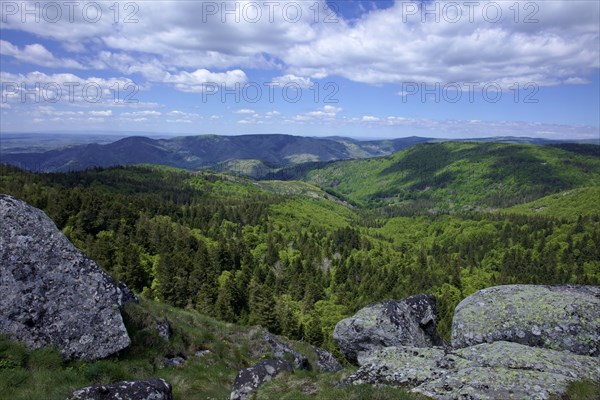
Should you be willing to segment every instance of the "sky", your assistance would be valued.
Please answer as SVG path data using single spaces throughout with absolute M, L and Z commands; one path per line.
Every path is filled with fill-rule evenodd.
M 552 139 L 599 139 L 600 131 L 600 1 L 358 1 L 354 0 L 164 1 L 1 1 L 0 6 L 0 132 L 138 132 L 164 134 L 237 134 L 279 133 L 309 136 L 345 136 L 369 138 L 416 136 L 455 138 L 502 136 L 525 136 Z

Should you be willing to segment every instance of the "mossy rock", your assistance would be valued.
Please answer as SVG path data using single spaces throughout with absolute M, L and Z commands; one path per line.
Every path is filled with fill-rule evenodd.
M 572 353 L 597 357 L 600 355 L 600 287 L 592 286 L 561 285 L 553 286 L 530 285 L 509 285 L 488 288 L 479 291 L 463 300 L 456 308 L 452 326 L 452 348 L 460 348 L 486 342 L 505 341 L 520 343 L 529 346 L 568 351 Z

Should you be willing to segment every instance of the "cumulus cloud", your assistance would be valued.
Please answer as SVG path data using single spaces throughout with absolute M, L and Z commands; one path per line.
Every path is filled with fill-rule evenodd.
M 57 58 L 41 44 L 30 44 L 21 49 L 9 42 L 4 40 L 0 40 L 0 55 L 9 56 L 13 57 L 19 61 L 41 66 L 54 68 L 58 67 L 63 68 L 82 69 L 85 67 L 75 60 L 65 58 L 61 59 Z
M 171 120 L 168 122 L 182 122 L 191 123 L 192 118 L 193 119 L 200 118 L 200 115 L 196 113 L 189 113 L 178 110 L 173 110 L 169 112 L 168 111 L 167 115 L 173 117 L 177 117 L 177 119 L 175 120 Z
M 157 117 L 162 115 L 162 113 L 158 111 L 152 110 L 144 110 L 142 111 L 141 111 L 121 113 L 120 116 L 124 118 L 130 118 L 149 117 Z
M 595 20 L 598 14 L 598 3 L 555 1 L 538 3 L 537 23 L 526 24 L 521 19 L 515 22 L 509 3 L 494 3 L 502 6 L 503 19 L 493 23 L 483 15 L 484 2 L 475 7 L 473 20 L 466 16 L 455 22 L 450 22 L 442 15 L 437 23 L 432 15 L 422 23 L 421 11 L 407 17 L 406 6 L 411 3 L 398 1 L 390 9 L 378 10 L 365 14 L 352 25 L 343 21 L 309 43 L 288 47 L 286 54 L 281 57 L 289 67 L 291 73 L 321 77 L 335 75 L 359 82 L 374 84 L 409 82 L 499 82 L 502 86 L 520 82 L 535 82 L 540 86 L 558 84 L 561 77 L 588 73 L 599 67 L 598 26 Z M 443 1 L 414 6 L 434 9 L 443 10 Z
M 1 25 L 3 29 L 23 30 L 41 37 L 58 41 L 66 50 L 84 53 L 77 61 L 55 57 L 37 43 L 20 49 L 10 43 L 2 46 L 7 54 L 49 65 L 70 62 L 95 68 L 108 68 L 127 74 L 138 73 L 153 82 L 167 82 L 184 92 L 201 92 L 206 82 L 226 83 L 246 81 L 244 68 L 281 70 L 284 74 L 274 79 L 282 83 L 295 82 L 306 88 L 312 80 L 334 75 L 369 84 L 384 84 L 404 82 L 498 82 L 505 87 L 517 82 L 535 82 L 540 86 L 564 83 L 577 84 L 573 77 L 586 76 L 600 67 L 600 50 L 597 46 L 599 3 L 579 0 L 534 2 L 535 8 L 524 10 L 522 3 L 517 16 L 512 2 L 491 2 L 501 9 L 501 19 L 490 19 L 486 1 L 468 7 L 457 1 L 461 17 L 446 9 L 447 2 L 396 1 L 392 7 L 372 10 L 349 22 L 333 13 L 336 23 L 326 23 L 326 1 L 304 2 L 284 0 L 272 8 L 260 2 L 236 1 L 212 2 L 170 2 L 156 1 L 139 3 L 135 15 L 137 23 L 114 23 L 110 2 L 98 2 L 106 15 L 96 23 L 87 22 L 78 9 L 73 22 L 50 23 L 46 21 L 22 23 L 18 15 L 9 17 Z M 36 8 L 36 1 L 19 3 L 24 7 Z M 424 16 L 423 8 L 435 11 Z M 315 16 L 315 8 L 323 11 Z
M 564 80 L 564 84 L 579 85 L 588 84 L 592 82 L 590 80 L 578 77 L 571 77 Z
M 272 79 L 270 83 L 280 86 L 284 86 L 292 84 L 295 86 L 302 88 L 309 88 L 314 84 L 310 78 L 297 76 L 292 74 L 286 74 L 288 75 L 279 76 Z
M 364 122 L 372 122 L 379 121 L 379 118 L 371 115 L 365 115 L 360 119 Z
M 212 90 L 219 90 L 219 88 L 230 88 L 243 84 L 247 82 L 247 76 L 243 71 L 238 69 L 220 73 L 218 72 L 212 72 L 206 69 L 199 69 L 193 72 L 182 71 L 176 74 L 167 73 L 164 82 L 170 83 L 174 84 L 175 88 L 183 92 L 200 93 Z
M 62 103 L 78 106 L 88 106 L 103 104 L 119 105 L 136 100 L 135 96 L 129 99 L 125 99 L 124 87 L 136 87 L 141 90 L 131 79 L 120 77 L 106 78 L 90 77 L 84 78 L 70 73 L 48 74 L 37 71 L 24 74 L 17 74 L 0 71 L 0 79 L 3 83 L 3 101 L 26 104 L 31 102 Z M 123 91 L 117 96 L 117 89 Z
M 255 111 L 252 109 L 240 109 L 234 112 L 237 114 L 255 114 Z
M 103 110 L 101 111 L 90 111 L 89 115 L 96 117 L 107 117 L 112 116 L 112 110 Z

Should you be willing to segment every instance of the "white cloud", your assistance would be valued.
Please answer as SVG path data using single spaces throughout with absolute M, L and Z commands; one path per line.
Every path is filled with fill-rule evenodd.
M 313 117 L 326 117 L 330 118 L 335 117 L 338 113 L 342 111 L 342 108 L 337 107 L 329 105 L 325 105 L 323 108 L 318 110 L 309 112 L 305 114 L 306 116 Z
M 173 110 L 169 112 L 168 111 L 167 115 L 173 117 L 177 117 L 177 119 L 173 120 L 168 120 L 168 122 L 184 122 L 189 123 L 193 122 L 190 120 L 200 118 L 200 115 L 196 113 L 188 113 L 178 110 Z
M 67 104 L 75 106 L 96 106 L 100 104 L 115 106 L 124 104 L 135 106 L 135 103 L 129 103 L 124 100 L 125 91 L 121 90 L 120 96 L 116 96 L 116 88 L 124 88 L 130 85 L 137 86 L 130 78 L 101 78 L 93 77 L 83 78 L 70 73 L 47 74 L 37 71 L 24 74 L 17 74 L 0 71 L 0 80 L 4 83 L 3 87 L 6 100 L 14 104 L 19 103 L 26 105 L 32 103 L 54 103 Z M 139 90 L 143 88 L 138 86 Z
M 252 109 L 240 109 L 234 112 L 237 114 L 255 114 L 256 112 Z
M 182 71 L 176 74 L 172 74 L 168 73 L 163 81 L 167 83 L 173 83 L 176 89 L 185 92 L 199 93 L 212 90 L 216 91 L 222 88 L 235 88 L 236 84 L 240 85 L 247 82 L 247 75 L 241 70 L 237 69 L 221 73 L 215 72 L 211 72 L 206 69 L 199 69 L 193 72 Z
M 271 22 L 269 8 L 260 2 L 262 18 L 258 21 L 251 21 L 252 10 L 243 11 L 251 2 L 170 2 L 156 1 L 140 3 L 136 15 L 137 23 L 114 23 L 109 2 L 98 2 L 106 13 L 98 23 L 88 23 L 78 11 L 73 22 L 49 23 L 43 20 L 38 23 L 22 23 L 20 15 L 12 16 L 0 24 L 3 30 L 22 30 L 42 38 L 58 41 L 66 51 L 77 53 L 78 59 L 56 57 L 40 44 L 33 44 L 20 48 L 3 41 L 3 54 L 45 66 L 110 69 L 129 75 L 139 73 L 151 82 L 171 83 L 179 90 L 187 92 L 203 92 L 206 81 L 221 84 L 245 83 L 248 79 L 242 69 L 262 69 L 283 71 L 278 82 L 295 82 L 305 87 L 314 79 L 336 76 L 371 84 L 410 82 L 500 82 L 503 86 L 518 82 L 535 82 L 540 86 L 564 83 L 577 84 L 576 77 L 586 76 L 600 68 L 600 50 L 597 45 L 599 2 L 581 1 L 536 1 L 535 23 L 523 23 L 529 13 L 522 8 L 516 23 L 513 2 L 493 2 L 503 8 L 501 21 L 492 23 L 484 19 L 483 7 L 489 2 L 478 2 L 473 8 L 473 21 L 463 2 L 456 2 L 464 13 L 458 22 L 451 21 L 443 14 L 438 23 L 430 16 L 424 24 L 420 14 L 407 16 L 406 6 L 424 4 L 419 2 L 396 1 L 392 7 L 372 10 L 349 22 L 340 18 L 337 23 L 324 23 L 326 0 L 316 0 L 319 4 L 286 0 L 278 2 Z M 285 5 L 301 8 L 301 19 L 293 22 L 282 17 Z M 36 8 L 37 1 L 19 2 L 21 7 Z M 444 2 L 427 3 L 426 7 L 443 9 Z M 215 15 L 207 15 L 207 3 L 217 8 Z M 224 7 L 238 10 L 239 16 L 224 13 Z M 314 9 L 323 11 L 315 21 Z
M 145 110 L 141 111 L 131 112 L 122 113 L 119 115 L 123 118 L 128 118 L 151 117 L 157 117 L 162 115 L 162 113 L 158 111 L 152 110 Z
M 104 110 L 102 111 L 90 111 L 90 115 L 96 117 L 107 117 L 112 116 L 112 110 Z
M 270 83 L 280 86 L 284 86 L 292 84 L 295 86 L 302 88 L 307 88 L 312 87 L 313 83 L 310 78 L 305 77 L 301 77 L 291 74 L 285 75 L 273 78 Z
M 369 115 L 365 115 L 360 119 L 364 122 L 372 122 L 379 121 L 379 118 L 374 116 Z
M 74 60 L 65 58 L 57 59 L 53 54 L 40 44 L 30 44 L 21 49 L 9 42 L 4 40 L 0 40 L 0 54 L 6 56 L 10 56 L 20 61 L 46 67 L 56 68 L 58 67 L 62 68 L 83 69 L 86 68 Z
M 592 82 L 589 80 L 578 77 L 571 77 L 564 80 L 564 84 L 579 85 L 588 84 Z
M 474 9 L 475 18 L 470 22 L 467 12 L 458 22 L 453 23 L 442 17 L 438 23 L 431 17 L 423 24 L 420 14 L 407 19 L 405 12 L 407 2 L 397 1 L 393 7 L 365 14 L 353 24 L 342 22 L 326 29 L 314 41 L 285 48 L 287 52 L 281 57 L 288 66 L 289 73 L 322 78 L 337 75 L 354 81 L 375 84 L 410 82 L 498 82 L 503 86 L 509 86 L 516 82 L 534 82 L 541 86 L 558 84 L 563 77 L 589 74 L 600 66 L 600 50 L 597 45 L 599 3 L 582 1 L 557 1 L 539 2 L 538 23 L 525 24 L 521 19 L 515 24 L 511 3 L 493 3 L 502 6 L 504 18 L 496 23 L 486 22 L 482 12 L 486 2 L 480 2 Z M 441 10 L 444 2 L 425 5 L 431 10 L 437 4 Z

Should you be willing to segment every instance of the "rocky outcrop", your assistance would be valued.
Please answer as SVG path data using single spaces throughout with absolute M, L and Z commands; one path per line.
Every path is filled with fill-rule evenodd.
M 339 322 L 334 329 L 333 337 L 349 362 L 357 363 L 358 354 L 363 351 L 370 351 L 380 348 L 391 346 L 429 347 L 436 345 L 441 345 L 442 341 L 436 330 L 437 307 L 434 296 L 427 294 L 421 294 L 398 301 L 392 300 L 379 303 L 361 309 L 353 316 Z
M 315 352 L 317 356 L 315 363 L 318 371 L 323 372 L 335 372 L 339 371 L 343 369 L 342 365 L 339 362 L 331 353 L 325 350 L 318 347 L 314 347 Z
M 230 400 L 244 400 L 249 398 L 252 393 L 256 392 L 261 385 L 267 382 L 280 373 L 285 371 L 292 372 L 292 366 L 288 361 L 270 359 L 268 360 L 263 360 L 251 367 L 243 369 L 239 372 L 235 379 L 230 397 Z
M 275 336 L 267 332 L 263 332 L 262 339 L 266 341 L 270 347 L 271 351 L 272 357 L 277 359 L 284 360 L 288 359 L 293 360 L 293 367 L 296 369 L 309 369 L 309 362 L 307 357 L 295 351 L 291 347 L 284 343 Z
M 109 385 L 97 385 L 83 388 L 78 390 L 73 393 L 69 400 L 167 400 L 172 400 L 172 388 L 170 384 L 163 379 L 155 378 L 139 381 L 124 381 Z
M 548 399 L 552 395 L 561 395 L 569 383 L 578 380 L 600 380 L 600 367 L 596 358 L 552 350 L 532 347 L 510 342 L 493 342 L 451 351 L 438 348 L 390 347 L 360 354 L 358 361 L 362 365 L 359 370 L 342 381 L 341 385 L 356 384 L 382 384 L 401 387 L 437 399 L 449 400 L 454 399 Z
M 90 360 L 106 357 L 128 346 L 130 342 L 119 309 L 122 298 L 121 292 L 113 279 L 71 244 L 43 212 L 11 196 L 0 195 L 0 291 L 0 332 L 33 348 L 56 346 L 65 358 Z
M 439 400 L 468 399 L 540 399 L 561 398 L 570 382 L 583 380 L 600 381 L 600 364 L 598 360 L 598 341 L 600 318 L 600 288 L 587 286 L 553 286 L 509 285 L 482 290 L 465 299 L 457 306 L 453 320 L 452 343 L 454 348 L 404 344 L 394 346 L 363 348 L 358 351 L 356 359 L 361 368 L 341 381 L 340 385 L 368 384 L 397 386 Z M 397 329 L 393 326 L 378 324 L 378 328 L 390 330 L 383 334 L 377 333 L 378 337 L 385 337 Z M 358 339 L 365 334 L 359 330 Z
M 504 341 L 516 342 L 529 346 L 541 347 L 558 350 L 566 350 L 572 353 L 584 355 L 600 356 L 600 287 L 563 285 L 557 286 L 525 285 L 508 285 L 488 288 L 479 291 L 463 300 L 456 308 L 452 326 L 452 347 L 459 348 L 487 342 Z

